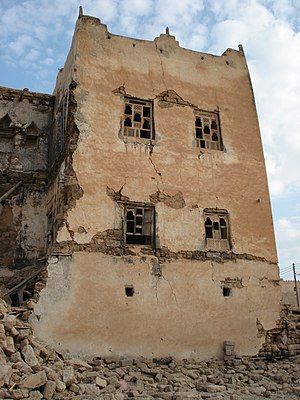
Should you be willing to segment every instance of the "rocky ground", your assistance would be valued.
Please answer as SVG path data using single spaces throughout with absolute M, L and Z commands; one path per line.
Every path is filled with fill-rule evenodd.
M 288 361 L 269 362 L 247 358 L 236 359 L 230 366 L 218 361 L 175 360 L 171 358 L 157 359 L 138 359 L 109 357 L 104 359 L 96 358 L 87 362 L 79 359 L 65 358 L 50 348 L 41 344 L 33 337 L 31 327 L 27 321 L 33 304 L 29 300 L 27 308 L 12 308 L 0 299 L 0 399 L 68 399 L 87 400 L 164 399 L 168 400 L 203 399 L 253 400 L 258 399 L 280 399 L 295 400 L 300 398 L 300 364 Z

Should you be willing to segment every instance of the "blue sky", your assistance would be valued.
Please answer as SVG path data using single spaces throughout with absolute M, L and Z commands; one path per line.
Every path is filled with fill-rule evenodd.
M 52 93 L 58 69 L 62 67 L 69 48 L 79 5 L 84 6 L 84 13 L 96 16 L 105 24 L 112 33 L 152 40 L 169 26 L 171 34 L 175 35 L 181 46 L 196 50 L 219 54 L 229 47 L 236 48 L 242 42 L 246 53 L 255 94 L 267 167 L 280 265 L 283 269 L 293 262 L 300 263 L 300 117 L 300 0 L 126 0 L 0 0 L 0 58 L 1 74 L 0 85 L 18 88 L 28 87 L 32 91 Z M 292 277 L 286 273 L 285 277 Z

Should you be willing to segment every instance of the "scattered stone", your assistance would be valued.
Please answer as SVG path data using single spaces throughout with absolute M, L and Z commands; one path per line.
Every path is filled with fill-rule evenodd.
M 72 366 L 66 366 L 63 371 L 62 377 L 63 381 L 66 385 L 66 386 L 70 386 L 71 384 L 76 382 L 76 378 L 74 370 Z
M 97 377 L 95 381 L 96 385 L 100 387 L 101 388 L 105 388 L 107 386 L 107 382 L 106 380 L 99 377 Z
M 46 400 L 48 400 L 52 399 L 56 389 L 56 383 L 53 381 L 48 380 L 45 385 L 44 389 L 43 396 Z
M 45 371 L 41 371 L 35 374 L 32 374 L 28 376 L 20 383 L 21 387 L 31 389 L 37 388 L 43 386 L 47 381 L 47 377 Z
M 25 362 L 31 367 L 35 367 L 39 366 L 39 363 L 37 359 L 33 349 L 31 345 L 25 345 L 21 351 L 23 357 Z

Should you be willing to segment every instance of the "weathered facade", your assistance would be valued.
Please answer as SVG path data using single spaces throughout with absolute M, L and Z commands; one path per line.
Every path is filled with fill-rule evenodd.
M 243 49 L 236 50 L 228 49 L 221 57 L 183 49 L 168 31 L 151 42 L 112 35 L 97 18 L 80 15 L 69 54 L 64 67 L 59 73 L 54 93 L 55 101 L 48 157 L 48 180 L 44 218 L 48 264 L 48 280 L 36 309 L 35 334 L 62 351 L 79 354 L 166 356 L 210 358 L 221 355 L 224 340 L 235 341 L 237 354 L 257 354 L 264 340 L 262 332 L 274 328 L 279 317 L 281 294 L 269 196 L 263 154 L 252 88 Z

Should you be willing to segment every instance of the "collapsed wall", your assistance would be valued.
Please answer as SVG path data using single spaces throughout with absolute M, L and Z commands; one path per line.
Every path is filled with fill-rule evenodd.
M 274 328 L 279 317 L 281 294 L 267 181 L 253 94 L 243 51 L 227 50 L 221 57 L 182 49 L 175 38 L 167 33 L 151 42 L 111 35 L 97 18 L 81 16 L 77 23 L 72 45 L 65 67 L 60 71 L 55 91 L 56 106 L 63 118 L 56 118 L 57 134 L 53 133 L 53 144 L 62 143 L 60 151 L 55 155 L 52 170 L 53 178 L 48 201 L 50 234 L 47 284 L 35 309 L 36 319 L 34 323 L 36 335 L 59 350 L 79 354 L 166 356 L 210 358 L 221 356 L 224 339 L 235 342 L 238 355 L 256 355 L 264 341 L 260 326 L 266 331 Z
M 48 147 L 50 139 L 53 114 L 54 97 L 46 94 L 30 92 L 26 89 L 18 90 L 0 87 L 0 229 L 0 267 L 1 287 L 6 289 L 13 286 L 31 271 L 38 267 L 38 259 L 45 256 L 47 244 L 45 240 L 46 232 L 45 216 L 46 198 L 48 183 Z

